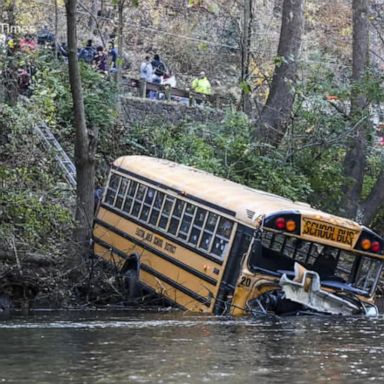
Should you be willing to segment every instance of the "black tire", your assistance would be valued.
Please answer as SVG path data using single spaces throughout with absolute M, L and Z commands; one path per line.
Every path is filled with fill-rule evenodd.
M 136 297 L 138 290 L 138 272 L 135 270 L 130 269 L 125 272 L 124 277 L 125 287 L 127 291 L 127 295 L 129 299 L 133 299 Z

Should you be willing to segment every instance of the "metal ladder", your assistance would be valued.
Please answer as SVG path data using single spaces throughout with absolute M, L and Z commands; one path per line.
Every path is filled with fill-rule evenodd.
M 51 131 L 45 123 L 40 123 L 35 126 L 35 130 L 43 141 L 46 148 L 54 153 L 56 159 L 60 167 L 64 173 L 65 178 L 72 188 L 76 188 L 76 170 L 75 166 L 63 149 Z

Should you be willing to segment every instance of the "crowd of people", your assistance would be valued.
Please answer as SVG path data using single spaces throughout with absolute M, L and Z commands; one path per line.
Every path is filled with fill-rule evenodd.
M 86 46 L 78 50 L 78 60 L 83 61 L 88 64 L 92 66 L 97 71 L 106 75 L 110 73 L 116 72 L 117 68 L 117 60 L 118 52 L 116 48 L 113 40 L 110 41 L 108 49 L 104 49 L 104 47 L 100 45 L 96 47 L 93 44 L 93 39 L 88 39 Z
M 144 59 L 140 66 L 140 79 L 149 83 L 167 85 L 172 88 L 176 88 L 176 78 L 174 74 L 164 62 L 160 58 L 159 54 L 155 54 L 152 60 L 148 54 Z M 193 80 L 191 84 L 191 87 L 193 91 L 202 95 L 207 96 L 212 94 L 212 90 L 211 85 L 204 71 L 201 71 L 198 77 Z M 152 91 L 147 92 L 147 96 L 151 98 L 158 98 L 159 93 Z M 203 102 L 203 98 L 196 100 L 199 104 Z
M 0 45 L 6 55 L 11 56 L 18 52 L 34 52 L 39 46 L 47 47 L 55 51 L 58 57 L 67 61 L 68 53 L 68 49 L 66 43 L 58 43 L 53 33 L 49 31 L 48 27 L 44 26 L 36 35 L 27 34 L 19 38 L 17 38 L 11 34 L 4 34 L 0 36 Z M 104 48 L 102 45 L 94 46 L 92 39 L 89 39 L 84 47 L 78 49 L 77 54 L 78 60 L 86 63 L 102 74 L 107 75 L 117 71 L 117 67 L 118 51 L 115 46 L 113 38 L 109 43 L 108 48 Z M 175 89 L 177 84 L 175 75 L 156 52 L 151 60 L 149 55 L 145 56 L 144 60 L 141 64 L 139 73 L 140 79 L 150 83 L 168 86 Z M 28 94 L 28 90 L 32 79 L 33 69 L 31 65 L 27 63 L 20 68 L 17 68 L 19 91 L 22 94 Z M 191 83 L 191 87 L 194 92 L 205 96 L 212 95 L 211 85 L 204 71 L 203 70 Z M 154 91 L 147 91 L 147 97 L 154 99 L 160 98 L 161 93 Z M 197 101 L 202 102 L 203 98 Z

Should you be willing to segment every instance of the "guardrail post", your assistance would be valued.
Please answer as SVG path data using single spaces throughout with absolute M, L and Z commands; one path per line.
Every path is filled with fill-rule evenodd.
M 195 99 L 193 94 L 191 93 L 189 93 L 189 106 L 195 106 Z
M 167 101 L 170 101 L 171 99 L 171 89 L 170 85 L 165 85 L 164 91 L 165 93 L 165 97 Z
M 145 98 L 146 98 L 146 81 L 144 80 L 140 80 L 139 84 L 140 96 L 140 97 Z

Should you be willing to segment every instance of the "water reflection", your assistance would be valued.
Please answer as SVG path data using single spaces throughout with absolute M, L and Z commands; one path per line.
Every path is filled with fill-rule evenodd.
M 178 312 L 129 312 L 53 313 L 36 313 L 31 316 L 16 316 L 0 321 L 0 383 L 216 383 L 358 383 L 384 380 L 383 364 L 384 319 L 348 319 L 339 317 L 263 319 L 225 319 L 208 316 L 199 316 Z

